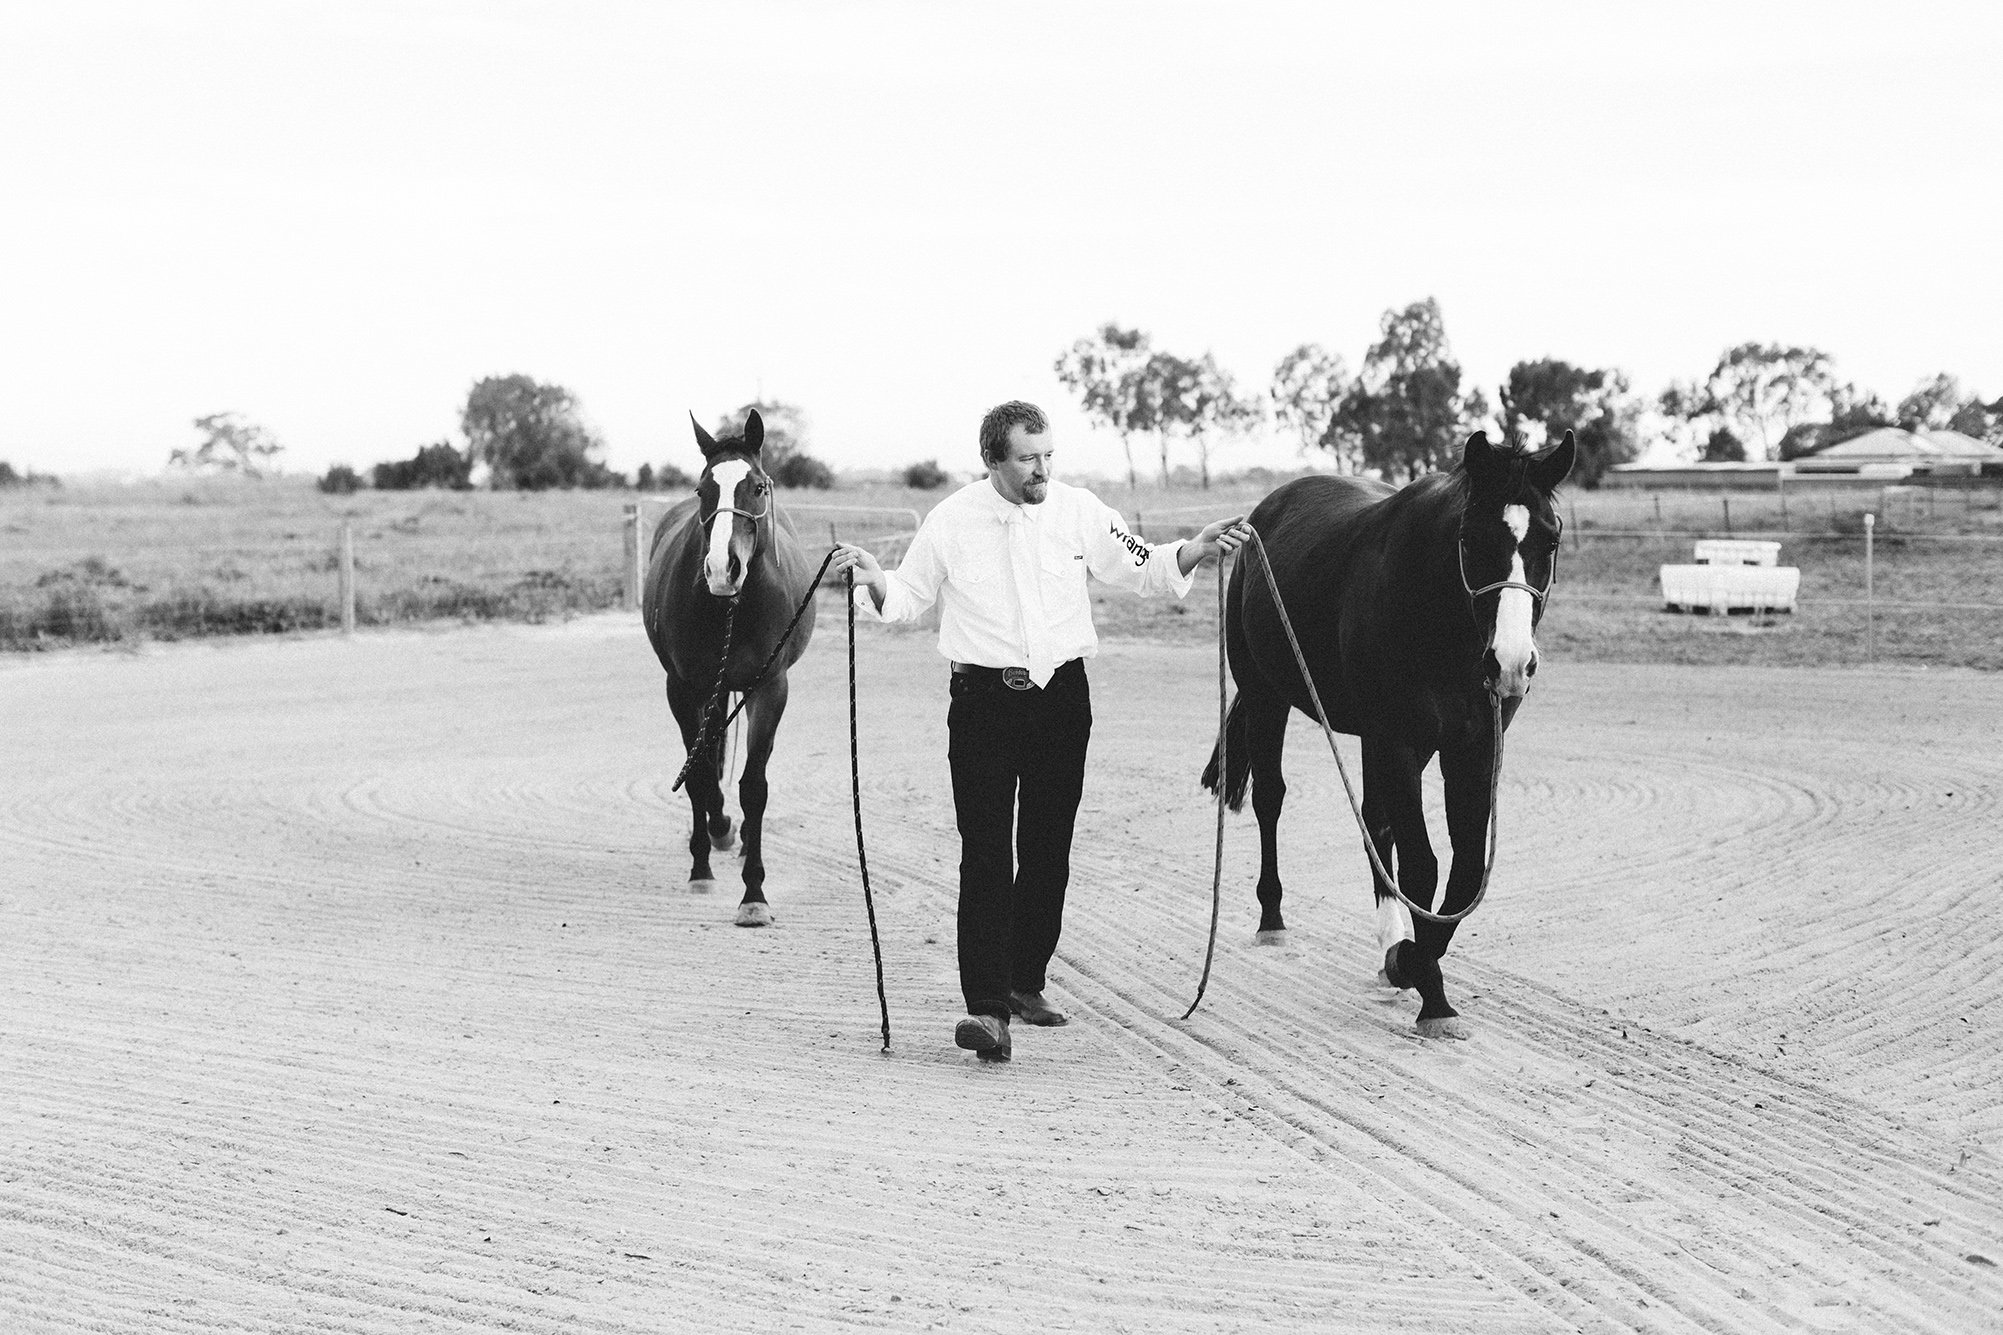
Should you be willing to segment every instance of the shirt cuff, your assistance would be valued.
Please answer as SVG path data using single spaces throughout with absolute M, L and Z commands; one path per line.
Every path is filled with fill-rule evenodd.
M 1180 551 L 1187 539 L 1179 539 L 1172 542 L 1155 546 L 1151 552 L 1154 557 L 1165 558 L 1163 569 L 1168 581 L 1167 588 L 1179 599 L 1185 597 L 1193 586 L 1197 572 L 1201 567 L 1200 561 L 1185 574 L 1180 570 L 1179 557 Z
M 867 584 L 857 582 L 850 592 L 852 605 L 868 618 L 879 621 L 887 620 L 876 607 Z

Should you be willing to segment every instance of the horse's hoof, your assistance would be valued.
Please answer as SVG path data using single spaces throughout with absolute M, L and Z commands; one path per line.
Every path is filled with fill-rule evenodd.
M 760 901 L 740 903 L 735 919 L 735 925 L 743 927 L 762 927 L 771 925 L 775 921 L 767 902 Z
M 714 879 L 706 878 L 691 879 L 688 885 L 688 891 L 693 894 L 706 894 L 713 893 L 717 888 L 717 883 Z
M 1402 991 L 1407 989 L 1398 984 L 1394 983 L 1385 969 L 1381 968 L 1376 973 L 1374 981 L 1378 987 Z
M 710 840 L 713 851 L 726 852 L 734 848 L 737 844 L 737 832 L 734 826 L 725 831 L 722 835 L 711 835 Z
M 1287 944 L 1287 928 L 1261 930 L 1255 933 L 1255 944 L 1263 946 L 1282 946 Z
M 1458 1015 L 1428 1019 L 1421 1019 L 1416 1022 L 1416 1028 L 1420 1037 L 1430 1039 L 1455 1040 L 1467 1040 L 1473 1037 L 1473 1028 Z

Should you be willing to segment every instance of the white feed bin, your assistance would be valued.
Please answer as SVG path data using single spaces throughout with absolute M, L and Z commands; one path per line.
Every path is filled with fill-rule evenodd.
M 1794 612 L 1800 580 L 1799 568 L 1768 565 L 1712 564 L 1666 565 L 1659 567 L 1663 598 L 1668 609 L 1724 614 L 1734 610 Z
M 1772 541 L 1725 539 L 1700 540 L 1694 544 L 1694 560 L 1700 564 L 1722 565 L 1777 566 L 1781 543 Z

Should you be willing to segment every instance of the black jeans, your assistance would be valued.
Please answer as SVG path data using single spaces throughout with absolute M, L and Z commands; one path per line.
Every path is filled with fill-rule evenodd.
M 1058 940 L 1069 873 L 1069 856 L 1092 720 L 1088 685 L 1081 659 L 1063 664 L 1043 690 L 1012 691 L 995 681 L 954 674 L 949 712 L 949 759 L 962 849 L 957 951 L 967 1012 L 1007 1017 L 1009 991 L 1040 992 Z

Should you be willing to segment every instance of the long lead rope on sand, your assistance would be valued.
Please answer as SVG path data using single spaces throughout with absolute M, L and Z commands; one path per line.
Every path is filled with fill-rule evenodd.
M 1221 881 L 1226 814 L 1227 676 L 1225 625 L 1226 583 L 1225 558 L 1220 554 L 1217 565 L 1218 677 L 1218 729 L 1216 747 L 1218 781 L 1215 851 L 1212 892 L 1212 911 L 1204 964 L 1196 995 L 1182 1019 L 1189 1019 L 1203 998 L 1211 971 L 1221 906 Z
M 852 794 L 859 866 L 875 961 L 876 981 L 882 1018 L 882 1052 L 889 1052 L 891 1045 L 890 1026 L 879 937 L 866 859 L 860 801 L 858 720 L 854 587 L 853 568 L 843 570 L 847 610 L 847 635 Z

